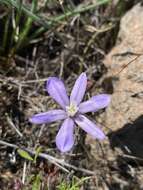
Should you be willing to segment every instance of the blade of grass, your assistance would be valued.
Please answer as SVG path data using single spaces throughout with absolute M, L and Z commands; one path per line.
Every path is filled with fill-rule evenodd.
M 80 6 L 74 10 L 72 11 L 65 12 L 65 14 L 63 14 L 52 19 L 50 19 L 54 21 L 52 22 L 58 22 L 63 20 L 68 17 L 69 17 L 82 13 L 93 9 L 99 6 L 110 2 L 110 0 L 103 0 L 99 2 L 94 4 L 89 5 L 85 7 L 84 6 Z
M 101 0 L 94 4 L 91 4 L 85 7 L 86 6 L 81 6 L 77 8 L 72 11 L 68 11 L 61 15 L 53 17 L 47 19 L 35 14 L 36 13 L 31 12 L 25 5 L 22 5 L 22 11 L 26 14 L 32 18 L 32 20 L 36 21 L 37 22 L 45 28 L 50 28 L 48 27 L 58 22 L 62 21 L 66 18 L 68 17 L 68 18 L 75 15 L 91 10 L 96 8 L 97 7 L 102 5 L 105 4 L 109 3 L 112 0 Z M 19 6 L 17 2 L 16 4 L 16 1 L 12 0 L 0 0 L 0 3 L 4 3 L 8 5 L 10 5 L 17 9 L 18 9 Z
M 2 45 L 2 49 L 5 50 L 7 42 L 8 36 L 9 23 L 11 18 L 10 19 L 11 15 L 12 14 L 9 14 L 6 19 L 4 30 L 4 33 Z
M 85 177 L 80 180 L 74 184 L 72 186 L 70 189 L 70 190 L 74 190 L 76 187 L 80 187 L 78 186 L 80 185 L 87 180 L 91 179 L 91 176 L 87 177 Z
M 25 25 L 23 30 L 21 34 L 20 35 L 17 45 L 16 45 L 15 49 L 19 49 L 19 48 L 23 42 L 27 35 L 31 27 L 32 23 L 32 21 L 33 21 L 31 17 L 28 17 L 28 18 Z M 32 5 L 31 12 L 35 13 L 33 12 L 35 12 L 37 8 L 38 0 L 34 0 L 32 1 Z
M 85 12 L 92 9 L 96 8 L 96 7 L 110 2 L 110 0 L 101 0 L 101 1 L 97 3 L 99 4 L 93 4 L 86 7 L 80 7 L 72 11 L 65 12 L 64 10 L 64 14 L 61 15 L 53 18 L 50 18 L 52 22 L 53 19 L 53 23 L 48 21 L 49 28 L 52 24 L 53 25 L 60 22 L 61 21 L 65 19 L 67 20 L 67 18 L 73 15 L 76 15 L 80 13 Z M 41 27 L 35 31 L 29 38 L 29 42 L 30 41 L 38 36 L 42 33 L 43 33 L 48 29 L 44 27 Z M 25 44 L 27 44 L 27 40 L 26 39 Z
M 19 7 L 16 17 L 16 29 L 15 27 L 16 31 L 18 26 L 19 27 L 21 15 L 22 15 L 22 8 L 23 0 L 17 0 L 19 3 Z M 14 31 L 15 34 L 18 32 Z
M 17 45 L 16 43 L 16 47 L 13 48 L 10 54 L 10 58 L 18 48 L 24 43 L 23 46 L 29 42 L 29 38 L 31 40 L 35 38 L 37 36 L 44 32 L 52 26 L 55 26 L 56 24 L 60 24 L 62 21 L 71 17 L 87 11 L 92 10 L 101 5 L 109 3 L 112 0 L 101 0 L 94 4 L 91 4 L 85 7 L 86 6 L 80 6 L 71 11 L 64 12 L 64 14 L 53 17 L 47 18 L 49 19 L 39 16 L 40 15 L 33 13 L 36 11 L 34 10 L 37 5 L 38 0 L 33 0 L 32 3 L 32 8 L 31 10 L 24 5 L 18 3 L 21 3 L 21 0 L 16 1 L 12 0 L 0 0 L 0 3 L 4 3 L 15 8 L 19 11 L 19 7 L 20 7 L 21 11 L 28 15 L 29 16 L 26 23 L 25 28 L 21 34 L 20 35 L 20 40 L 19 38 Z M 27 35 L 31 27 L 33 21 L 35 21 L 41 25 L 43 26 L 41 27 L 35 31 L 35 32 L 31 37 L 27 38 Z
M 17 13 L 16 14 L 14 9 L 12 9 L 13 16 L 12 19 L 13 19 L 13 23 L 16 23 L 12 25 L 13 27 L 13 29 L 10 42 L 9 45 L 9 49 L 11 49 L 11 48 L 16 41 L 17 43 L 19 36 L 19 25 L 21 17 L 22 11 L 22 4 L 23 0 L 16 0 L 19 6 Z
M 38 16 L 32 12 L 31 11 L 31 10 L 24 5 L 22 5 L 21 8 L 22 11 L 28 16 L 32 18 L 32 20 L 37 22 L 45 27 L 49 26 L 49 25 L 48 21 L 45 26 L 45 23 L 41 20 L 43 19 L 39 16 Z M 17 2 L 13 0 L 0 0 L 0 3 L 5 4 L 8 6 L 9 6 L 16 8 L 18 10 L 19 10 L 20 4 Z
M 33 20 L 31 17 L 28 17 L 23 30 L 20 34 L 19 37 L 17 44 L 13 47 L 15 48 L 12 48 L 10 55 L 10 56 L 14 56 L 13 55 L 16 51 L 17 50 L 21 47 L 22 43 L 24 42 L 31 28 Z M 38 0 L 33 0 L 32 3 L 31 12 L 35 13 L 33 12 L 35 12 L 37 8 Z M 22 3 L 20 6 L 21 10 L 22 8 Z

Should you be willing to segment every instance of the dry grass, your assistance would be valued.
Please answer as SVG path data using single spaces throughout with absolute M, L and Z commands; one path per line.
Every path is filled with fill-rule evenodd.
M 107 72 L 102 62 L 105 56 L 114 45 L 118 31 L 118 27 L 120 18 L 117 12 L 119 4 L 115 4 L 112 2 L 107 5 L 100 6 L 94 9 L 78 15 L 75 15 L 67 19 L 66 18 L 60 23 L 51 27 L 46 31 L 32 40 L 27 46 L 16 51 L 12 57 L 8 57 L 5 53 L 0 56 L 0 108 L 1 106 L 0 118 L 0 189 L 5 190 L 13 189 L 16 190 L 31 190 L 34 179 L 32 176 L 40 175 L 41 189 L 53 189 L 64 180 L 70 185 L 73 175 L 78 179 L 85 176 L 91 176 L 90 180 L 85 181 L 81 188 L 87 190 L 98 189 L 111 189 L 115 190 L 122 189 L 140 189 L 142 174 L 140 169 L 141 165 L 136 158 L 127 158 L 119 150 L 113 151 L 110 147 L 109 142 L 105 141 L 102 145 L 96 142 L 85 141 L 85 134 L 79 129 L 74 149 L 65 155 L 61 155 L 57 150 L 55 146 L 55 136 L 58 130 L 60 123 L 40 126 L 32 125 L 28 122 L 28 118 L 35 113 L 43 112 L 56 107 L 55 103 L 51 99 L 47 94 L 45 87 L 45 82 L 49 76 L 57 76 L 63 79 L 65 82 L 69 93 L 74 82 L 77 77 L 82 71 L 86 71 L 89 79 L 87 93 L 85 98 L 100 92 L 105 92 L 100 83 L 101 77 Z M 40 9 L 41 13 L 46 17 L 49 15 L 62 13 L 69 3 L 75 7 L 86 5 L 87 1 L 77 1 L 75 6 L 73 1 L 69 0 L 60 5 L 59 1 L 51 2 L 48 7 L 44 9 L 41 0 Z M 35 149 L 42 146 L 42 154 L 38 157 L 36 163 L 31 162 L 20 157 L 17 153 L 16 148 L 23 148 L 32 155 L 36 155 Z M 5 6 L 0 7 L 0 24 L 3 24 L 7 10 Z M 37 28 L 37 24 L 35 21 L 32 25 L 33 29 Z M 95 152 L 90 152 L 93 145 Z M 125 12 L 129 5 L 125 4 Z M 2 39 L 3 34 L 0 34 L 0 39 Z M 129 6 L 134 4 L 130 1 Z M 96 160 L 93 154 L 97 155 Z M 30 33 L 34 32 L 31 29 Z M 13 159 L 10 157 L 14 155 Z M 9 142 L 10 144 L 3 143 Z

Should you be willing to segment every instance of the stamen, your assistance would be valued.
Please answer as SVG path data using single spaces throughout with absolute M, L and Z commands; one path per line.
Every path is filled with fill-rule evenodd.
M 75 116 L 75 115 L 77 112 L 79 108 L 75 105 L 77 104 L 71 103 L 70 104 L 70 105 L 66 107 L 67 113 L 69 117 L 71 117 Z

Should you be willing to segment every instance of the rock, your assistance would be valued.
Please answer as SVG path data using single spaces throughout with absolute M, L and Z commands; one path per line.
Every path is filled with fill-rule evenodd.
M 117 39 L 116 45 L 106 57 L 104 61 L 105 66 L 108 68 L 108 74 L 103 78 L 103 83 L 108 91 L 112 92 L 112 98 L 111 102 L 109 106 L 104 113 L 100 114 L 97 118 L 97 123 L 99 123 L 103 126 L 105 126 L 103 129 L 109 137 L 109 140 L 104 140 L 101 145 L 104 149 L 105 154 L 108 161 L 116 164 L 114 167 L 116 168 L 118 164 L 118 159 L 122 158 L 124 162 L 126 158 L 127 163 L 135 160 L 143 162 L 142 157 L 143 159 L 143 55 L 141 55 L 143 52 L 143 6 L 137 4 L 129 11 L 125 14 L 121 20 L 119 33 Z M 91 150 L 91 154 L 94 159 L 98 159 L 99 155 L 101 150 L 97 148 L 95 140 L 88 136 L 85 143 L 90 144 Z M 129 153 L 129 157 L 124 157 Z M 130 159 L 132 160 L 127 160 L 127 158 Z M 101 162 L 101 157 L 99 159 Z
M 93 165 L 92 168 L 95 168 L 95 171 L 101 171 L 100 176 L 104 176 L 105 181 L 108 182 L 105 184 L 113 184 L 116 186 L 112 189 L 142 189 L 142 182 L 143 176 L 140 168 L 143 164 L 143 94 L 143 56 L 136 57 L 138 53 L 143 53 L 143 8 L 140 4 L 136 4 L 122 19 L 120 25 L 120 29 L 116 45 L 106 57 L 104 63 L 108 69 L 108 73 L 102 81 L 108 91 L 112 92 L 112 98 L 111 103 L 104 113 L 100 113 L 97 118 L 97 122 L 104 126 L 103 129 L 106 133 L 109 138 L 99 142 L 94 140 L 89 136 L 86 137 L 86 144 L 90 145 L 91 151 L 92 161 Z M 137 183 L 133 180 L 137 178 Z M 129 64 L 128 63 L 133 60 L 135 60 Z M 111 86 L 110 80 L 113 84 Z M 127 66 L 124 68 L 125 64 Z
M 113 88 L 113 92 L 111 104 L 107 109 L 105 115 L 106 116 L 104 122 L 105 122 L 105 126 L 109 127 L 112 131 L 116 131 L 121 128 L 128 123 L 132 123 L 143 114 L 143 55 L 141 55 L 143 52 L 143 6 L 142 7 L 139 3 L 126 13 L 126 14 L 121 20 L 119 32 L 116 45 L 106 57 L 104 61 L 105 66 L 109 69 L 104 83 L 109 80 L 106 79 L 112 79 Z M 142 129 L 143 127 L 143 120 L 142 122 Z

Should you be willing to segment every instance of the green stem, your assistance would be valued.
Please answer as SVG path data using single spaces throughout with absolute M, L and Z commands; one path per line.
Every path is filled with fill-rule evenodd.
M 43 27 L 42 27 L 38 29 L 30 36 L 31 37 L 25 38 L 25 39 L 21 45 L 20 47 L 22 48 L 23 47 L 29 44 L 30 41 L 34 39 L 38 36 L 46 31 L 47 30 Z
M 2 48 L 4 52 L 7 44 L 8 34 L 8 30 L 9 26 L 10 18 L 11 15 L 9 14 L 6 20 L 4 30 L 4 35 L 3 37 Z
M 15 50 L 19 49 L 21 45 L 27 36 L 28 33 L 31 28 L 32 23 L 33 19 L 30 17 L 29 16 L 24 27 L 24 29 L 20 35 L 19 39 L 16 45 Z M 33 0 L 32 3 L 32 5 L 31 12 L 35 12 L 37 7 L 38 0 Z
M 72 11 L 68 11 L 67 13 L 62 14 L 62 15 L 51 18 L 46 19 L 39 16 L 35 14 L 26 7 L 27 6 L 22 5 L 22 11 L 26 13 L 29 16 L 35 21 L 42 25 L 45 28 L 50 28 L 48 27 L 54 24 L 52 23 L 56 23 L 61 21 L 68 17 L 72 17 L 71 16 L 79 14 L 85 12 L 89 10 L 91 10 L 97 7 L 110 2 L 112 0 L 102 0 L 94 4 L 86 6 L 87 7 L 79 7 Z M 14 0 L 0 0 L 0 3 L 6 3 L 4 4 L 10 5 L 16 8 L 17 10 L 19 6 Z
M 72 11 L 69 11 L 66 13 L 52 19 L 51 20 L 51 21 L 56 22 L 62 21 L 63 20 L 67 17 L 71 17 L 71 16 L 85 12 L 89 10 L 91 10 L 98 6 L 102 5 L 109 2 L 109 0 L 103 0 L 99 2 L 98 3 L 89 5 L 86 7 L 79 7 Z
M 21 19 L 22 8 L 22 4 L 23 0 L 17 0 L 17 3 L 19 6 L 16 16 L 15 21 L 15 28 L 13 28 L 13 29 L 10 42 L 10 47 L 12 47 L 12 46 L 15 41 L 15 37 L 17 34 L 17 30 L 16 32 L 17 28 L 18 26 L 19 28 L 20 17 Z M 12 50 L 13 52 L 13 49 Z
M 44 25 L 43 27 L 41 27 L 34 32 L 36 33 L 33 33 L 30 37 L 29 41 L 30 41 L 42 33 L 46 31 L 47 27 L 49 28 L 49 26 L 57 22 L 61 22 L 60 21 L 65 19 L 66 18 L 71 16 L 77 14 L 93 9 L 96 7 L 106 3 L 110 1 L 111 0 L 104 0 L 100 1 L 100 3 L 87 6 L 88 7 L 82 7 L 80 10 L 79 8 L 74 11 L 71 11 L 59 16 L 54 18 L 50 18 L 49 20 L 52 20 L 50 22 L 48 21 L 48 24 L 45 29 Z M 25 44 L 27 44 L 27 40 L 26 39 Z M 47 22 L 47 21 L 45 22 L 46 24 Z

